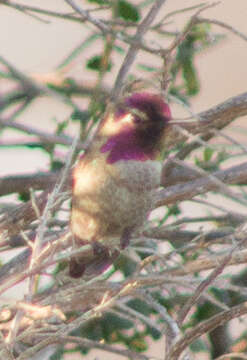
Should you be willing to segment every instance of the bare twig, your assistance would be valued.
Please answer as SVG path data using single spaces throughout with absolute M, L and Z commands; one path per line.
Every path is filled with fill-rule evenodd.
M 209 176 L 208 176 L 192 181 L 172 186 L 158 192 L 156 198 L 156 206 L 171 204 L 177 202 L 177 201 L 188 200 L 192 198 L 197 195 L 203 194 L 209 191 L 218 191 L 220 186 Z M 226 170 L 218 171 L 212 174 L 213 176 L 226 184 L 243 183 L 247 181 L 247 163 L 243 163 L 232 167 Z
M 236 358 L 238 360 L 240 359 L 247 360 L 247 354 L 245 354 L 237 352 L 230 352 L 232 353 L 228 353 L 220 356 L 215 359 L 216 360 L 225 360 L 234 359 Z
M 244 34 L 228 24 L 219 20 L 207 18 L 199 17 L 196 20 L 196 22 L 197 24 L 202 23 L 207 23 L 217 25 L 224 28 L 228 30 L 237 36 L 246 41 L 247 41 L 247 35 Z
M 0 196 L 16 192 L 20 193 L 29 192 L 30 188 L 37 190 L 43 190 L 55 183 L 59 175 L 59 172 L 38 172 L 40 173 L 7 176 L 0 178 Z
M 224 311 L 212 317 L 205 321 L 201 322 L 197 325 L 190 329 L 186 331 L 184 336 L 176 341 L 176 342 L 172 347 L 167 357 L 167 360 L 177 360 L 182 352 L 194 341 L 201 336 L 214 329 L 219 326 L 221 326 L 225 324 L 232 319 L 237 318 L 247 313 L 247 302 L 244 302 L 239 305 L 233 307 L 229 310 Z
M 69 136 L 61 135 L 50 134 L 41 130 L 36 129 L 30 126 L 25 125 L 17 122 L 10 121 L 11 119 L 6 120 L 2 118 L 0 118 L 0 126 L 17 129 L 26 133 L 37 136 L 42 141 L 45 143 L 50 144 L 57 144 L 70 145 L 73 143 L 73 139 Z M 83 149 L 83 144 L 79 143 L 78 144 L 78 149 Z
M 130 350 L 123 349 L 113 346 L 84 338 L 74 336 L 70 336 L 60 335 L 59 336 L 39 333 L 39 334 L 30 335 L 30 338 L 34 338 L 39 340 L 43 340 L 43 339 L 48 337 L 51 344 L 56 344 L 73 343 L 77 344 L 86 348 L 94 348 L 99 349 L 104 351 L 122 356 L 128 358 L 139 360 L 150 360 L 150 357 Z M 29 357 L 24 357 L 21 355 L 17 360 L 22 360 L 30 358 L 31 353 L 35 354 L 37 349 L 33 349 L 36 351 L 29 351 L 27 355 L 25 355 Z
M 44 241 L 44 237 L 45 231 L 49 216 L 49 213 L 54 205 L 62 190 L 70 173 L 70 168 L 74 153 L 80 137 L 76 136 L 74 140 L 67 157 L 66 163 L 59 180 L 55 186 L 51 194 L 50 194 L 42 216 L 40 224 L 37 230 L 37 235 L 35 240 L 30 263 L 30 271 L 32 271 L 34 265 L 41 250 Z M 29 292 L 29 296 L 28 300 L 30 301 L 34 292 L 34 277 L 30 276 Z
M 200 297 L 201 297 L 204 291 L 215 281 L 216 277 L 220 275 L 224 269 L 225 267 L 231 259 L 233 250 L 227 255 L 226 255 L 222 262 L 217 266 L 207 278 L 200 283 L 192 297 L 191 297 L 181 309 L 178 314 L 177 319 L 178 324 L 181 326 L 182 324 L 189 312 L 192 308 L 197 302 L 199 298 Z
M 127 53 L 116 78 L 112 93 L 112 99 L 116 101 L 116 100 L 120 94 L 126 76 L 130 68 L 134 61 L 136 56 L 139 49 L 139 43 L 141 43 L 143 37 L 148 30 L 151 24 L 155 18 L 158 13 L 160 9 L 164 4 L 166 0 L 157 0 L 152 7 L 146 16 L 137 28 L 134 38 L 136 43 L 132 44 L 129 49 Z

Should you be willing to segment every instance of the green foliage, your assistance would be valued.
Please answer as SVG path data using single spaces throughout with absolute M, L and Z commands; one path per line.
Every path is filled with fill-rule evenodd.
M 198 339 L 192 343 L 190 347 L 190 350 L 195 353 L 202 352 L 204 352 L 208 350 L 208 348 L 203 340 L 199 339 Z
M 21 201 L 26 202 L 30 200 L 30 193 L 28 192 L 23 192 L 18 194 L 18 199 Z
M 60 122 L 57 124 L 56 134 L 58 135 L 61 134 L 65 133 L 64 132 L 67 128 L 69 124 L 69 120 L 65 120 Z
M 94 55 L 94 56 L 90 58 L 87 62 L 87 67 L 89 70 L 96 71 L 100 72 L 103 66 L 104 59 L 103 58 L 101 55 Z M 106 71 L 110 71 L 112 67 L 112 65 L 111 61 L 108 61 L 107 66 L 107 67 Z
M 123 255 L 120 255 L 118 259 L 115 261 L 114 266 L 116 270 L 120 270 L 123 274 L 126 277 L 130 276 L 136 269 L 136 262 L 129 258 Z
M 90 3 L 95 3 L 99 5 L 105 5 L 109 3 L 109 1 L 107 0 L 86 0 Z
M 76 109 L 71 115 L 71 120 L 74 121 L 80 121 L 82 123 L 87 123 L 88 119 L 89 121 L 90 115 L 89 111 L 81 111 Z
M 220 169 L 220 165 L 226 160 L 228 159 L 230 155 L 228 154 L 226 150 L 221 151 L 217 151 L 211 147 L 206 147 L 203 152 L 202 155 L 202 159 L 197 156 L 195 156 L 194 160 L 196 166 L 201 168 L 206 171 L 216 171 Z
M 49 358 L 49 360 L 61 360 L 64 358 L 63 354 L 64 356 L 65 351 L 63 346 L 59 346 L 56 350 Z
M 118 0 L 117 5 L 117 15 L 126 21 L 138 22 L 140 19 L 140 15 L 137 7 L 132 4 L 131 2 L 123 0 Z
M 176 96 L 181 100 L 186 103 L 187 103 L 189 97 L 196 95 L 200 89 L 200 85 L 198 77 L 197 68 L 195 64 L 196 57 L 197 53 L 212 45 L 212 42 L 210 42 L 210 33 L 211 29 L 210 25 L 206 24 L 201 24 L 193 27 L 193 28 L 182 43 L 178 46 L 177 51 L 176 60 L 173 65 L 171 72 L 173 80 L 173 84 L 171 86 L 171 93 Z M 175 81 L 180 73 L 182 74 L 183 82 L 181 86 L 175 85 Z
M 211 159 L 214 153 L 214 150 L 211 148 L 207 147 L 204 149 L 203 158 L 204 162 L 209 162 Z
M 146 304 L 146 302 L 141 300 L 137 298 L 136 299 L 132 299 L 127 303 L 129 307 L 141 313 L 146 316 L 150 316 L 154 311 L 150 306 Z

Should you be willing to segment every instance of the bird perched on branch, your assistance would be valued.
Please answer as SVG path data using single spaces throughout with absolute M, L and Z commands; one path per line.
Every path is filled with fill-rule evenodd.
M 95 250 L 95 258 L 88 259 L 77 257 L 72 258 L 70 262 L 70 276 L 79 277 L 87 270 L 91 268 L 96 273 L 100 273 L 112 263 L 119 253 L 119 249 L 124 249 L 128 244 L 132 232 L 143 224 L 148 214 L 154 205 L 153 198 L 154 191 L 160 186 L 161 170 L 161 163 L 157 159 L 162 149 L 162 144 L 171 114 L 169 106 L 164 102 L 160 95 L 153 94 L 146 92 L 140 92 L 124 98 L 122 102 L 112 106 L 99 126 L 91 144 L 79 160 L 73 172 L 72 204 L 71 217 L 71 228 L 76 246 L 80 246 L 90 243 Z

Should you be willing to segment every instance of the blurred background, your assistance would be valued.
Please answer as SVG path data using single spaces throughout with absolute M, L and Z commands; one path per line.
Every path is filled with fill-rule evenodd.
M 55 73 L 56 69 L 73 49 L 85 39 L 85 27 L 75 23 L 46 16 L 39 16 L 48 23 L 40 21 L 11 8 L 2 5 L 0 16 L 0 54 L 20 70 L 32 76 L 40 81 L 50 79 L 55 82 L 60 81 Z M 228 31 L 218 26 L 213 26 L 215 33 L 227 35 L 220 42 L 209 50 L 203 52 L 196 57 L 196 64 L 201 90 L 198 95 L 190 99 L 194 112 L 200 112 L 230 97 L 246 91 L 247 75 L 246 65 L 247 61 L 247 46 L 246 42 Z M 55 123 L 52 119 L 62 121 L 70 115 L 71 109 L 58 100 L 44 97 L 33 102 L 21 117 L 21 121 L 38 129 L 51 129 L 55 127 Z M 30 151 L 20 150 L 9 150 L 5 151 L 1 149 L 0 154 L 1 160 L 0 175 L 46 169 L 46 159 L 39 150 L 34 150 L 32 155 Z M 243 33 L 247 32 L 246 20 L 247 12 L 247 5 L 246 0 L 238 0 L 234 1 L 222 1 L 216 6 L 205 11 L 202 16 L 223 21 Z M 91 53 L 103 50 L 101 45 L 96 43 L 88 52 L 88 59 L 83 52 L 82 57 L 78 57 L 72 69 L 67 71 L 72 73 L 83 86 L 95 82 L 95 73 L 83 71 L 85 62 L 90 58 Z M 23 1 L 19 3 L 61 12 L 70 10 L 62 0 L 36 0 L 34 1 Z M 188 1 L 175 0 L 167 1 L 162 11 L 167 13 L 182 7 L 193 6 L 200 3 L 194 0 Z M 172 28 L 180 27 L 189 16 L 188 13 L 175 16 L 176 25 L 172 24 Z M 113 83 L 115 72 L 106 75 L 106 84 L 110 89 Z M 5 90 L 7 85 L 4 80 L 0 78 L 0 96 Z M 20 133 L 12 130 L 2 136 L 21 137 Z M 120 59 L 116 57 L 115 62 L 121 64 Z M 173 115 L 176 116 L 176 106 L 174 106 Z M 136 71 L 136 62 L 131 69 Z M 241 121 L 241 127 L 243 126 L 245 121 Z M 91 26 L 87 26 L 89 32 Z M 145 76 L 141 72 L 139 76 Z M 83 100 L 79 101 L 83 104 Z
M 63 74 L 57 72 L 58 67 L 66 58 L 85 38 L 85 26 L 60 19 L 52 18 L 41 14 L 42 21 L 0 4 L 0 54 L 19 70 L 29 75 L 40 83 L 48 81 L 59 84 Z M 225 35 L 218 43 L 208 50 L 201 52 L 196 58 L 196 66 L 201 88 L 200 93 L 190 99 L 193 111 L 198 112 L 205 110 L 231 97 L 246 91 L 247 77 L 247 42 L 221 27 L 214 25 L 213 29 L 215 33 Z M 18 121 L 29 126 L 49 132 L 56 128 L 57 123 L 65 121 L 71 114 L 71 108 L 57 98 L 45 97 L 36 99 L 21 116 Z M 0 151 L 0 176 L 35 172 L 48 170 L 49 160 L 44 152 L 38 149 L 29 150 L 24 148 L 14 149 L 2 147 Z M 246 0 L 237 0 L 233 1 L 222 1 L 216 6 L 205 11 L 201 16 L 212 19 L 216 19 L 230 25 L 237 30 L 247 35 L 247 4 Z M 84 72 L 85 64 L 92 54 L 102 51 L 102 42 L 95 42 L 94 46 L 89 51 L 85 57 L 84 51 L 82 56 L 77 57 L 72 67 L 66 67 L 66 75 L 70 74 L 83 86 L 92 86 L 96 80 L 95 72 Z M 62 0 L 27 0 L 19 3 L 60 12 L 72 11 Z M 246 118 L 242 118 L 233 123 L 225 132 L 239 140 L 244 139 L 247 131 Z M 167 0 L 160 16 L 185 6 L 193 6 L 200 1 Z M 20 141 L 28 137 L 15 130 L 8 130 L 1 134 L 0 142 L 13 141 Z M 171 25 L 173 29 L 180 29 L 188 18 L 189 14 L 182 14 L 177 16 Z M 114 82 L 117 70 L 106 74 L 105 85 L 110 90 Z M 157 341 L 150 350 L 151 356 L 160 356 L 160 346 Z M 0 78 L 0 97 L 10 85 L 5 79 Z M 187 213 L 191 214 L 201 212 L 195 204 L 190 203 L 186 208 Z M 179 117 L 184 113 L 178 105 L 172 104 L 173 117 Z M 79 98 L 75 100 L 82 109 L 86 111 L 88 102 Z M 68 134 L 72 136 L 78 131 L 75 123 L 68 127 Z M 140 76 L 144 76 L 137 67 L 138 58 L 131 70 Z M 121 64 L 121 59 L 116 56 L 114 61 L 118 69 Z M 96 357 L 98 353 L 94 351 L 88 355 L 88 360 Z M 107 360 L 116 359 L 115 355 L 107 354 Z M 86 26 L 89 35 L 91 29 L 91 25 Z M 213 141 L 224 143 L 223 139 L 217 139 Z M 78 1 L 82 5 L 89 4 L 85 1 Z M 18 288 L 11 294 L 17 296 Z M 14 199 L 6 196 L 6 202 Z M 68 355 L 66 359 L 72 359 L 72 355 Z M 65 150 L 61 148 L 61 155 Z M 152 42 L 156 39 L 148 39 Z

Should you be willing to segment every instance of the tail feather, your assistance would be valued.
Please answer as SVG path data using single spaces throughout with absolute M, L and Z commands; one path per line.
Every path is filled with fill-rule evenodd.
M 109 268 L 119 256 L 119 251 L 115 250 L 113 253 L 109 254 L 109 252 L 104 251 L 101 255 L 96 254 L 94 259 L 90 259 L 90 261 L 85 261 L 85 259 L 82 260 L 74 258 L 70 260 L 69 267 L 69 273 L 71 277 L 75 278 L 79 278 L 84 275 L 89 276 L 95 275 L 96 276 L 101 274 Z

